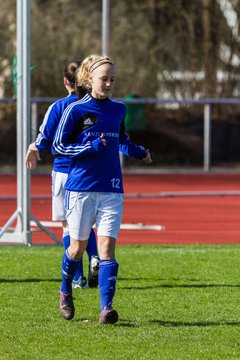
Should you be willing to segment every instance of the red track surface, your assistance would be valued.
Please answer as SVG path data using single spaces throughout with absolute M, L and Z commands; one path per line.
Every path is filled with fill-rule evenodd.
M 141 197 L 141 194 L 172 193 L 185 192 L 207 192 L 240 191 L 240 175 L 230 174 L 190 174 L 160 174 L 158 175 L 125 175 L 124 180 L 126 199 L 123 219 L 123 223 L 142 223 L 148 225 L 162 225 L 166 227 L 165 231 L 142 230 L 121 230 L 118 240 L 118 244 L 177 244 L 212 243 L 216 244 L 227 243 L 240 243 L 240 196 L 235 195 L 227 196 L 196 196 Z M 3 197 L 16 195 L 16 178 L 12 175 L 0 175 L 0 225 L 2 227 L 16 209 L 16 200 L 3 200 Z M 51 179 L 49 175 L 32 175 L 31 194 L 35 196 L 51 196 Z M 40 221 L 51 220 L 51 200 L 40 199 L 31 201 L 31 213 Z M 32 240 L 33 244 L 44 243 L 55 243 L 43 231 L 33 232 Z M 61 238 L 61 229 L 51 228 L 52 232 Z M 139 197 L 127 197 L 132 194 L 137 194 Z

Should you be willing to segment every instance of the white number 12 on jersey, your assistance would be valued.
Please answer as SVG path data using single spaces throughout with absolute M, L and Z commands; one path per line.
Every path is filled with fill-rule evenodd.
M 120 179 L 118 178 L 113 178 L 111 179 L 112 187 L 115 188 L 119 189 L 120 187 Z

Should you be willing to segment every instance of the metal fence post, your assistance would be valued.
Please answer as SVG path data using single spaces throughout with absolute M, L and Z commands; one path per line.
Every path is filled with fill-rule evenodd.
M 109 55 L 109 0 L 102 0 L 102 55 Z
M 211 160 L 211 105 L 209 104 L 205 104 L 204 107 L 204 171 L 208 171 L 210 170 Z
M 36 138 L 37 133 L 38 119 L 38 106 L 37 102 L 32 102 L 31 107 L 31 142 L 34 142 Z

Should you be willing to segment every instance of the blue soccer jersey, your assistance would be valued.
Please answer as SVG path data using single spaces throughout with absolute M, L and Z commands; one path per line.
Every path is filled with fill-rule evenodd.
M 77 95 L 74 92 L 66 97 L 57 101 L 50 106 L 45 114 L 43 122 L 39 129 L 39 133 L 36 139 L 35 143 L 38 150 L 51 150 L 54 157 L 53 170 L 59 172 L 68 173 L 68 171 L 71 160 L 69 157 L 65 157 L 60 154 L 57 154 L 52 146 L 56 130 L 59 124 L 62 115 L 67 106 L 74 102 L 76 102 L 78 99 Z
M 57 153 L 61 155 L 71 157 L 72 160 L 70 165 L 66 189 L 72 191 L 79 191 L 116 192 L 123 193 L 122 175 L 119 154 L 119 149 L 123 151 L 126 155 L 140 159 L 146 156 L 145 149 L 130 142 L 127 136 L 123 132 L 123 125 L 126 113 L 126 107 L 123 103 L 108 98 L 103 100 L 96 100 L 89 95 L 67 107 L 62 116 L 55 138 L 53 145 Z M 100 137 L 103 134 L 106 141 L 106 147 L 102 143 Z

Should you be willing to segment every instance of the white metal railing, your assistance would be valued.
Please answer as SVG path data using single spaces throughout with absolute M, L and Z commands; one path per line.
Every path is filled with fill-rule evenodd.
M 216 104 L 229 105 L 233 105 L 235 106 L 240 105 L 240 99 L 234 98 L 218 98 L 192 99 L 175 99 L 173 98 L 169 99 L 147 98 L 117 98 L 125 103 L 132 104 L 176 104 L 183 105 L 187 104 L 192 105 L 199 105 L 203 106 L 203 127 L 204 131 L 203 138 L 203 167 L 204 171 L 210 170 L 211 164 L 211 113 L 212 105 Z M 31 97 L 31 117 L 32 139 L 34 140 L 36 136 L 38 123 L 38 104 L 43 103 L 52 103 L 59 99 L 55 97 Z M 11 98 L 0 98 L 0 103 L 12 103 L 16 101 L 15 99 Z

